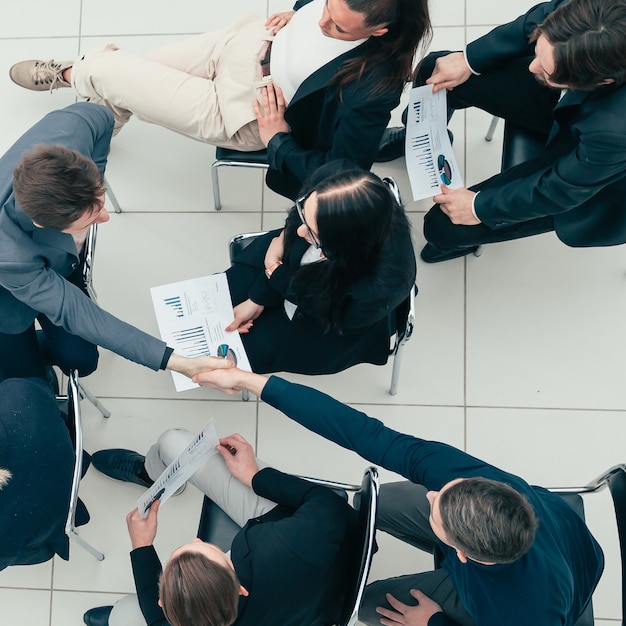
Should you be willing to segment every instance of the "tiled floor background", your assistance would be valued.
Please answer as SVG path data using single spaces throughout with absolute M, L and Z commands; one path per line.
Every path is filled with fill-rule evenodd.
M 626 415 L 625 366 L 626 252 L 623 248 L 570 250 L 551 235 L 488 247 L 482 255 L 428 267 L 420 263 L 417 331 L 407 348 L 398 396 L 387 395 L 390 367 L 361 366 L 339 375 L 305 381 L 371 413 L 399 430 L 451 443 L 541 484 L 555 485 L 582 483 L 624 458 Z M 157 332 L 148 290 L 152 286 L 218 271 L 227 267 L 226 241 L 235 233 L 277 226 L 282 222 L 287 202 L 267 191 L 258 172 L 222 172 L 224 211 L 213 213 L 209 169 L 214 149 L 135 120 L 113 141 L 107 177 L 125 210 L 100 229 L 95 279 L 101 306 L 150 332 Z M 14 61 L 29 58 L 69 58 L 97 43 L 112 40 L 138 53 L 189 33 L 223 27 L 244 10 L 267 14 L 290 7 L 288 1 L 220 3 L 215 0 L 107 0 L 3 0 L 0 24 L 0 56 L 4 70 L 0 79 L 0 148 L 3 152 L 23 131 L 48 111 L 74 101 L 71 91 L 35 94 L 12 85 L 6 72 Z M 180 424 L 196 431 L 212 414 L 222 434 L 237 431 L 256 442 L 258 454 L 284 470 L 357 482 L 366 462 L 304 431 L 264 404 L 228 399 L 205 389 L 176 394 L 168 373 L 153 373 L 104 351 L 98 371 L 87 382 L 114 413 L 108 422 L 84 403 L 85 441 L 89 451 L 118 445 L 144 451 L 164 428 Z M 140 493 L 134 486 L 115 484 L 90 469 L 80 489 L 93 517 L 81 534 L 107 554 L 101 564 L 74 545 L 70 562 L 57 560 L 38 566 L 7 569 L 0 574 L 0 626 L 76 626 L 86 608 L 111 602 L 132 589 L 124 516 Z M 431 0 L 435 34 L 431 49 L 456 49 L 497 24 L 517 16 L 531 4 L 528 0 Z M 454 117 L 455 149 L 469 184 L 497 171 L 501 133 L 489 144 L 482 139 L 489 120 L 483 113 L 472 111 Z M 607 569 L 594 598 L 598 625 L 618 624 L 619 616 L 619 578 L 615 530 L 607 496 L 596 496 L 589 512 L 590 523 L 608 553 Z M 198 517 L 201 497 L 192 487 L 163 510 L 157 546 L 162 555 L 193 537 Z M 430 567 L 428 558 L 383 536 L 374 564 L 374 578 Z M 420 225 L 429 202 L 408 203 L 417 250 L 424 244 Z M 407 200 L 410 192 L 402 160 L 374 168 L 379 174 L 396 176 Z

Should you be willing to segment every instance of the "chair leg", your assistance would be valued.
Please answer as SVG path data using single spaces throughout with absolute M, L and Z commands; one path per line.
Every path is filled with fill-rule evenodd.
M 220 211 L 222 207 L 221 202 L 219 184 L 218 169 L 221 164 L 218 160 L 212 164 L 211 171 L 213 192 L 214 204 L 214 211 Z
M 493 139 L 494 134 L 500 118 L 496 116 L 492 116 L 492 120 L 491 121 L 487 132 L 485 136 L 485 140 L 489 142 Z
M 99 551 L 81 537 L 73 527 L 68 534 L 69 538 L 74 541 L 98 560 L 101 561 L 105 558 L 104 554 Z
M 122 209 L 114 193 L 105 176 L 104 179 L 104 183 L 107 196 L 108 195 L 112 205 L 113 205 L 115 213 L 122 213 Z
M 82 396 L 88 399 L 98 410 L 104 418 L 109 418 L 111 414 L 109 410 L 99 401 L 97 397 L 92 394 L 81 382 L 78 383 L 79 390 Z
M 390 387 L 389 394 L 393 396 L 397 395 L 399 378 L 401 361 L 402 354 L 404 346 L 404 343 L 401 342 L 393 356 L 392 374 Z

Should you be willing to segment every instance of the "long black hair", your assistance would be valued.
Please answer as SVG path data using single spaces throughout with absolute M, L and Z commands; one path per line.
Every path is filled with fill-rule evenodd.
M 333 81 L 340 89 L 349 83 L 360 79 L 367 70 L 378 67 L 384 64 L 392 69 L 386 74 L 380 77 L 372 86 L 371 93 L 376 94 L 389 90 L 402 89 L 405 83 L 414 80 L 414 64 L 418 50 L 425 51 L 430 42 L 432 31 L 428 7 L 428 0 L 344 0 L 349 9 L 364 15 L 366 27 L 387 26 L 388 32 L 383 35 L 369 38 L 364 47 L 364 54 L 343 64 Z
M 291 285 L 294 292 L 311 299 L 318 313 L 319 319 L 326 331 L 332 329 L 341 332 L 342 313 L 348 301 L 347 292 L 350 286 L 360 278 L 373 274 L 378 264 L 382 262 L 381 252 L 395 227 L 409 229 L 408 221 L 404 212 L 387 186 L 373 173 L 353 167 L 344 169 L 341 161 L 326 164 L 317 169 L 306 183 L 302 191 L 303 196 L 315 193 L 317 201 L 317 232 L 325 260 L 303 265 L 294 274 Z M 296 232 L 301 222 L 295 207 L 290 212 L 285 225 L 285 257 L 289 256 L 290 250 L 298 236 Z

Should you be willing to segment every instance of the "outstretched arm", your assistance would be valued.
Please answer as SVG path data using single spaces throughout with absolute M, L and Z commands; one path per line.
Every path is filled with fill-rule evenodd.
M 447 482 L 459 476 L 459 470 L 469 475 L 482 473 L 488 465 L 462 451 L 442 443 L 428 441 L 387 428 L 382 422 L 344 404 L 325 394 L 308 387 L 288 382 L 276 376 L 267 377 L 233 368 L 232 369 L 207 372 L 194 377 L 194 382 L 230 393 L 245 389 L 262 398 L 265 402 L 281 411 L 288 417 L 314 432 L 358 454 L 369 461 L 395 472 L 414 482 L 425 485 L 429 489 L 437 490 Z

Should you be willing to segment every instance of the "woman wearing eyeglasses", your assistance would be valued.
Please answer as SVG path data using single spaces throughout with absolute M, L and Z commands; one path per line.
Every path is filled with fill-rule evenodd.
M 236 256 L 227 274 L 234 306 L 234 319 L 227 330 L 239 330 L 253 369 L 257 373 L 287 371 L 308 374 L 334 373 L 361 362 L 384 364 L 388 356 L 389 338 L 395 329 L 394 310 L 407 296 L 416 276 L 416 264 L 407 217 L 389 189 L 376 175 L 359 169 L 342 169 L 343 162 L 332 162 L 316 170 L 288 215 L 284 229 L 272 231 L 256 240 Z

